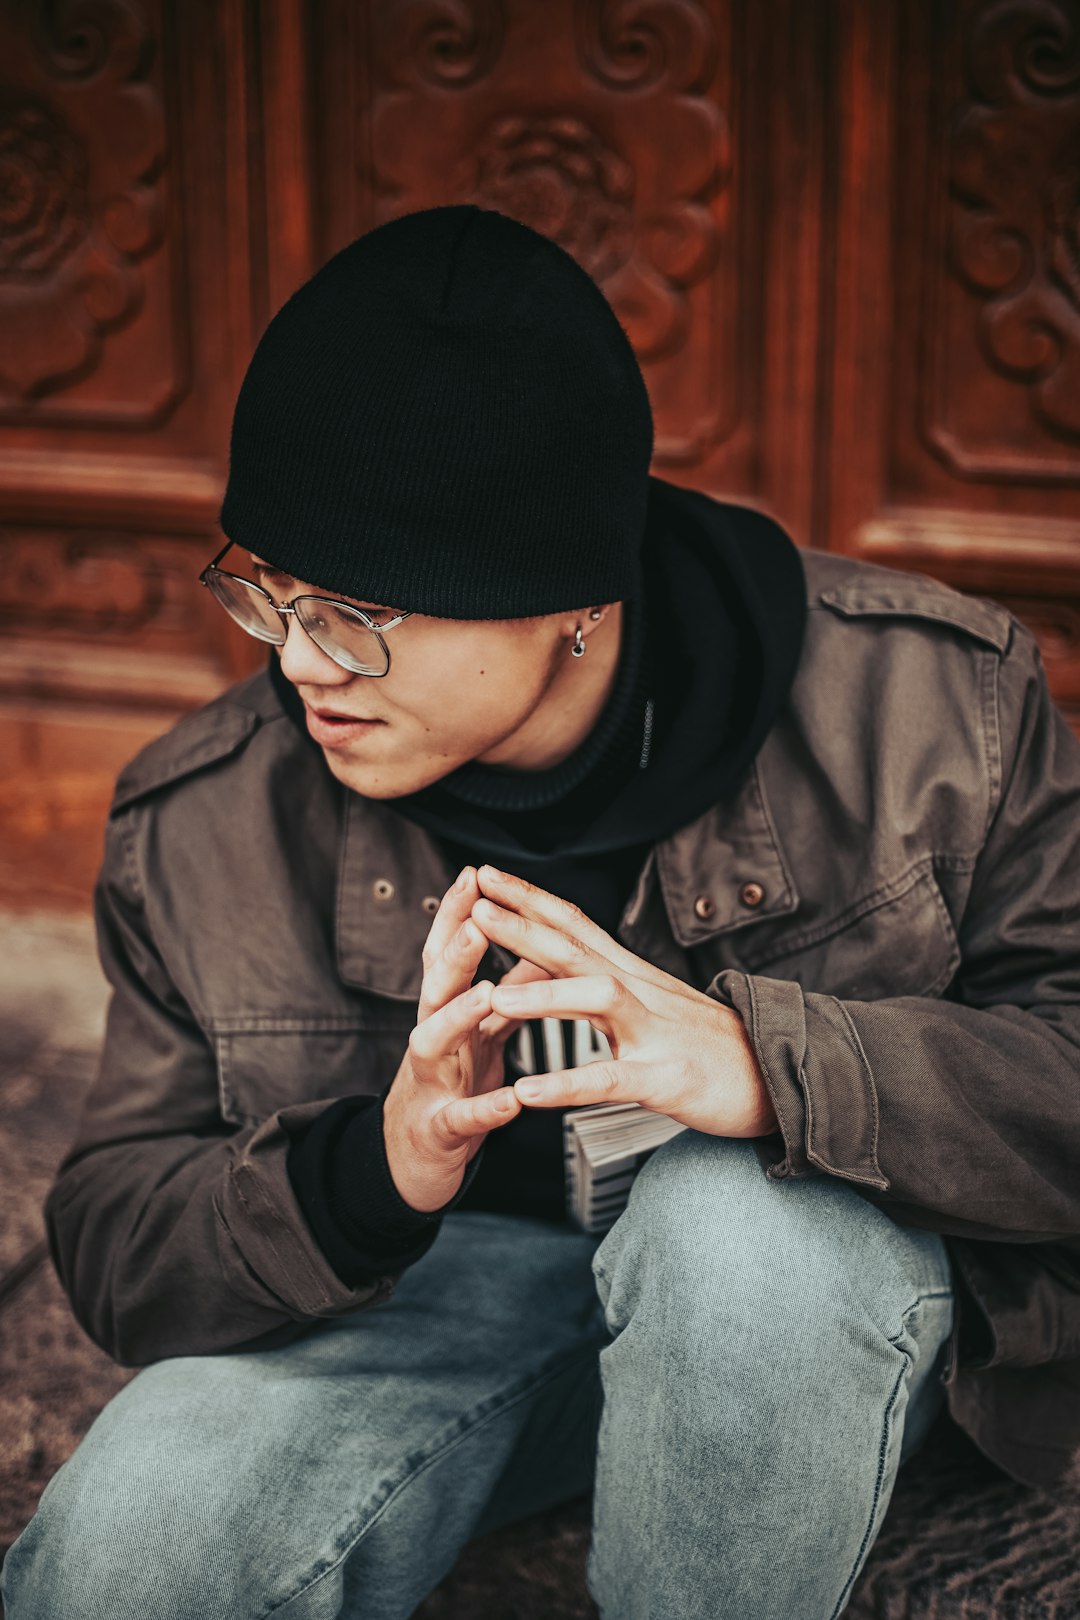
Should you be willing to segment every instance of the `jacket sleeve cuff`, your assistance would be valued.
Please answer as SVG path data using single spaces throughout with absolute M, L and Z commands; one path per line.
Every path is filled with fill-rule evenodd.
M 291 1145 L 327 1109 L 327 1102 L 314 1101 L 281 1108 L 258 1126 L 250 1137 L 238 1142 L 214 1202 L 218 1231 L 218 1250 L 225 1277 L 237 1294 L 275 1308 L 282 1317 L 299 1320 L 332 1317 L 381 1303 L 392 1295 L 403 1267 L 399 1254 L 379 1262 L 376 1275 L 348 1283 L 329 1261 L 295 1193 L 286 1163 Z M 483 1156 L 483 1146 L 470 1162 L 462 1188 L 451 1204 L 464 1194 Z
M 801 1178 L 827 1173 L 885 1191 L 890 1186 L 877 1160 L 878 1108 L 873 1077 L 862 1043 L 841 1001 L 831 996 L 805 992 L 797 982 L 752 975 L 730 968 L 717 974 L 705 992 L 740 1014 L 769 1089 L 785 1151 L 770 1158 L 767 1145 L 773 1138 L 760 1139 L 758 1150 L 770 1179 Z

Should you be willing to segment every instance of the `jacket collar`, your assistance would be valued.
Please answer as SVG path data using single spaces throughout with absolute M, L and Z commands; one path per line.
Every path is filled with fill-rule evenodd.
M 799 899 L 767 800 L 756 758 L 736 793 L 653 846 L 616 931 L 625 948 L 657 964 L 670 956 L 672 939 L 685 948 L 699 946 L 718 936 L 794 910 Z M 424 973 L 420 955 L 436 907 L 457 874 L 428 832 L 394 811 L 391 804 L 346 791 L 338 871 L 336 933 L 338 966 L 343 982 L 395 1000 L 418 1001 Z M 495 945 L 491 951 L 505 972 L 516 958 Z M 651 886 L 659 883 L 663 908 L 643 904 Z M 747 884 L 758 884 L 764 895 L 757 905 L 747 902 Z M 667 938 L 657 933 L 667 922 Z

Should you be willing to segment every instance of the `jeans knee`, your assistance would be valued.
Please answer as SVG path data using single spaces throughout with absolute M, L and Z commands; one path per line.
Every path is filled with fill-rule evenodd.
M 202 1620 L 249 1611 L 261 1577 L 250 1555 L 255 1505 L 241 1457 L 226 1458 L 193 1423 L 186 1444 L 165 1413 L 155 1414 L 124 1392 L 102 1414 L 78 1448 L 49 1482 L 33 1519 L 10 1550 L 4 1566 L 4 1597 L 9 1620 L 53 1620 L 60 1616 L 108 1616 L 111 1620 Z
M 9 1552 L 4 1569 L 4 1598 L 8 1620 L 53 1620 L 59 1616 L 109 1616 L 111 1620 L 200 1620 L 236 1612 L 251 1598 L 237 1588 L 223 1552 L 230 1537 L 222 1525 L 220 1537 L 212 1533 L 213 1513 L 206 1500 L 177 1482 L 172 1490 L 159 1472 L 152 1478 L 135 1465 L 124 1488 L 100 1474 L 95 1480 L 72 1460 L 51 1480 L 32 1520 Z
M 941 1242 L 931 1234 L 905 1232 L 849 1186 L 830 1176 L 792 1182 L 769 1181 L 751 1142 L 686 1130 L 654 1152 L 638 1174 L 625 1210 L 593 1256 L 593 1271 L 611 1334 L 619 1335 L 635 1317 L 639 1339 L 647 1332 L 655 1336 L 664 1364 L 682 1368 L 713 1368 L 719 1356 L 728 1369 L 739 1356 L 774 1369 L 829 1365 L 836 1357 L 857 1356 L 898 1336 L 916 1285 L 904 1269 L 909 1260 L 923 1260 L 922 1249 Z

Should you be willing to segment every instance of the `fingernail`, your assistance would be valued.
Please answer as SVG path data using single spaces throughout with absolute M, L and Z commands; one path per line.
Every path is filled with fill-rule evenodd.
M 459 875 L 454 885 L 455 892 L 463 892 L 467 885 L 469 878 L 469 872 L 466 868 Z
M 499 1112 L 509 1112 L 514 1108 L 516 1100 L 512 1089 L 504 1087 L 495 1101 L 495 1106 Z
M 525 1100 L 532 1101 L 541 1099 L 544 1094 L 544 1086 L 537 1081 L 520 1080 L 515 1083 L 515 1089 L 518 1095 Z
M 484 871 L 487 877 L 494 881 L 498 882 L 507 881 L 507 874 L 485 862 Z

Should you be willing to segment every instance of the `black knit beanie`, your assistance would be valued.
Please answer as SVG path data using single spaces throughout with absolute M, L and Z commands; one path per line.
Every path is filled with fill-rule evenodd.
M 374 604 L 447 618 L 508 618 L 571 610 L 639 595 L 653 429 L 649 398 L 633 349 L 615 313 L 590 275 L 556 242 L 496 210 L 456 204 L 406 214 L 374 228 L 334 256 L 282 306 L 259 341 L 240 390 L 233 421 L 229 475 L 219 523 L 228 537 L 303 582 Z

